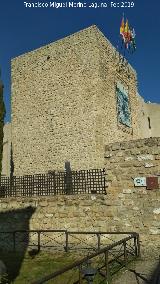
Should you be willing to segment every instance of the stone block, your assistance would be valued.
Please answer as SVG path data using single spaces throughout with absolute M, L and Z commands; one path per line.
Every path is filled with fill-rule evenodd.
M 160 215 L 160 208 L 155 208 L 153 211 L 154 214 L 156 214 Z
M 113 143 L 112 146 L 112 151 L 120 150 L 121 148 L 121 147 L 120 143 Z
M 154 160 L 154 156 L 152 155 L 138 155 L 137 158 L 138 161 L 150 160 Z
M 145 163 L 144 166 L 146 168 L 151 168 L 157 166 L 152 163 Z
M 112 157 L 114 155 L 111 153 L 105 153 L 104 159 L 105 158 L 107 158 L 108 159 Z
M 132 193 L 132 189 L 123 189 L 123 193 L 126 194 L 131 194 Z
M 149 231 L 151 235 L 160 235 L 160 229 L 154 228 L 150 228 Z
M 129 156 L 131 157 L 125 157 L 125 159 L 123 160 L 127 161 L 131 161 L 135 159 L 135 157 L 133 156 Z

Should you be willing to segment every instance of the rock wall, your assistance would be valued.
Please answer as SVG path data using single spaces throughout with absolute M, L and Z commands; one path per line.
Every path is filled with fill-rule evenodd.
M 28 198 L 12 198 L 0 200 L 0 214 L 9 210 L 13 211 L 18 209 L 22 211 L 27 207 L 33 208 L 29 224 L 30 230 L 47 229 L 64 229 L 77 231 L 120 231 L 127 232 L 135 231 L 139 233 L 143 253 L 158 255 L 160 247 L 160 189 L 147 190 L 145 186 L 141 187 L 135 187 L 133 180 L 135 177 L 160 176 L 160 138 L 149 138 L 147 139 L 137 140 L 128 142 L 114 143 L 106 146 L 105 159 L 105 166 L 107 174 L 108 187 L 107 190 L 107 195 L 78 195 Z M 5 230 L 20 229 L 16 223 L 11 219 L 4 220 L 5 224 Z M 0 226 L 0 230 L 4 230 L 3 221 Z
M 160 104 L 152 103 L 146 103 L 145 106 L 147 116 L 147 120 L 149 125 L 150 136 L 155 137 L 160 137 Z
M 8 124 L 5 124 L 3 129 L 4 133 L 3 142 L 3 151 L 2 168 L 2 175 L 4 176 L 8 176 L 9 178 L 10 174 L 10 164 L 11 160 L 10 162 L 11 156 L 11 123 L 6 123 Z
M 90 27 L 66 38 L 50 44 L 33 51 L 20 56 L 12 60 L 12 137 L 14 168 L 14 175 L 20 175 L 46 172 L 49 170 L 63 170 L 65 161 L 70 161 L 72 169 L 76 170 L 103 167 L 104 146 L 110 142 L 128 140 L 141 137 L 140 126 L 140 118 L 141 108 L 137 94 L 137 82 L 136 73 L 127 62 L 123 62 L 121 68 L 119 65 L 120 59 L 115 49 L 99 30 L 94 26 Z M 121 82 L 128 91 L 129 101 L 129 107 L 131 111 L 131 127 L 125 126 L 117 122 L 117 107 L 116 86 L 117 82 Z
M 134 140 L 127 142 L 115 143 L 107 145 L 105 149 L 105 167 L 108 174 L 108 182 L 109 188 L 118 188 L 118 190 L 125 188 L 134 189 L 134 185 L 133 178 L 137 177 L 160 176 L 160 137 L 153 137 L 155 138 L 150 138 Z M 145 188 L 142 187 L 137 190 L 144 191 L 147 195 Z
M 159 248 L 160 244 L 160 171 L 160 138 L 149 138 L 147 139 L 135 140 L 130 142 L 114 143 L 106 146 L 105 157 L 105 167 L 108 174 L 107 176 L 108 182 L 108 197 L 110 196 L 113 201 L 114 199 L 114 205 L 116 202 L 118 207 L 117 223 L 122 229 L 134 230 L 140 233 L 142 242 L 148 246 Z M 139 177 L 154 177 L 154 176 L 159 178 L 159 189 L 147 190 L 146 186 L 142 187 L 134 187 L 134 178 Z

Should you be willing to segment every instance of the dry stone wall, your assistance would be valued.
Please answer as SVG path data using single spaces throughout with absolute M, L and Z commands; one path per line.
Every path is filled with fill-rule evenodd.
M 140 120 L 139 115 L 141 111 L 137 94 L 136 73 L 129 64 L 124 64 L 119 72 L 119 58 L 114 48 L 111 44 L 95 26 L 93 26 L 66 38 L 50 44 L 33 51 L 20 56 L 12 60 L 12 137 L 14 168 L 14 175 L 20 175 L 46 172 L 49 170 L 63 170 L 65 161 L 70 161 L 72 169 L 76 170 L 94 168 L 101 168 L 103 165 L 104 145 L 116 141 L 129 140 L 140 137 Z M 132 126 L 130 129 L 117 124 L 116 95 L 116 82 L 122 82 L 129 91 L 129 96 L 132 119 Z

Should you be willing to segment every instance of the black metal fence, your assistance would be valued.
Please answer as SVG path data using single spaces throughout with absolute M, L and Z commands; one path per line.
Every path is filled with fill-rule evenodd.
M 127 265 L 127 263 L 136 258 L 140 256 L 139 234 L 133 232 L 131 235 L 100 249 L 96 252 L 89 255 L 80 260 L 76 261 L 72 264 L 71 264 L 40 279 L 31 284 L 40 284 L 48 282 L 49 280 L 53 281 L 50 283 L 73 284 L 79 284 L 86 283 L 87 278 L 89 283 L 109 283 L 110 277 L 118 271 L 118 270 Z M 93 277 L 95 278 L 96 282 L 93 282 Z
M 27 249 L 31 256 L 34 256 L 42 250 L 49 249 L 50 252 L 62 250 L 68 252 L 75 251 L 78 257 L 84 257 L 71 264 L 40 279 L 32 283 L 36 284 L 45 283 L 49 281 L 49 283 L 72 284 L 79 284 L 86 283 L 85 272 L 87 269 L 95 271 L 95 277 L 96 281 L 93 283 L 100 283 L 109 283 L 110 277 L 129 262 L 139 256 L 140 256 L 140 249 L 139 234 L 135 232 L 115 232 L 83 231 L 52 230 L 16 230 L 18 231 L 0 232 L 0 251 L 19 252 L 25 252 Z M 89 261 L 91 261 L 89 269 L 88 265 Z
M 69 252 L 74 251 L 81 251 L 85 252 L 92 251 L 97 251 L 106 246 L 114 243 L 120 240 L 125 237 L 132 236 L 137 236 L 137 233 L 133 232 L 123 232 L 89 231 L 77 231 L 59 230 L 52 229 L 48 230 L 19 230 L 4 232 L 0 231 L 0 249 L 7 251 L 20 251 L 25 248 L 30 249 L 35 249 L 36 251 L 47 250 L 52 251 L 56 250 Z
M 105 177 L 105 169 L 92 169 L 90 170 L 85 170 L 65 172 L 59 172 L 53 171 L 46 174 L 40 174 L 20 176 L 14 176 L 11 178 L 1 177 L 0 182 L 0 198 L 6 197 L 37 196 L 43 196 L 71 194 L 86 194 L 84 193 L 93 194 L 106 194 Z

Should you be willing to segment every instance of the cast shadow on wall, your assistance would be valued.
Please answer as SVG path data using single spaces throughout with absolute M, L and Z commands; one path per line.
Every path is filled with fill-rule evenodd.
M 30 206 L 23 209 L 18 209 L 2 212 L 0 212 L 0 261 L 4 264 L 6 268 L 7 278 L 7 282 L 4 281 L 4 283 L 13 283 L 16 278 L 19 274 L 20 270 L 29 242 L 29 234 L 25 232 L 26 233 L 13 233 L 13 231 L 17 230 L 29 230 L 29 221 L 36 209 Z

